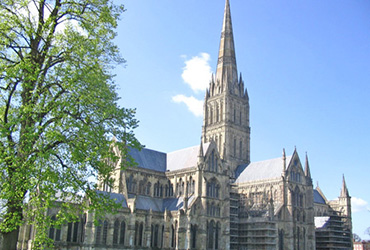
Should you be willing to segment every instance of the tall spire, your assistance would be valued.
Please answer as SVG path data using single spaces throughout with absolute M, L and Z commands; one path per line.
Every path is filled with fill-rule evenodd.
M 238 80 L 236 61 L 234 42 L 232 25 L 230 9 L 229 0 L 226 0 L 224 14 L 223 24 L 222 28 L 220 44 L 216 74 L 216 85 L 219 81 L 223 87 L 222 89 L 225 90 L 225 86 L 229 83 L 225 81 L 228 80 L 232 84 L 236 84 Z
M 346 184 L 344 175 L 343 173 L 342 187 L 340 196 L 343 197 L 348 197 L 349 195 L 349 194 Z

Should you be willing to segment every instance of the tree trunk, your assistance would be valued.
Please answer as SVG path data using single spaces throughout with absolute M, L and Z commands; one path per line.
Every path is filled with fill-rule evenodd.
M 2 241 L 0 241 L 0 249 L 5 250 L 16 250 L 17 248 L 17 243 L 19 231 L 19 227 L 17 227 L 17 229 L 12 231 L 8 233 L 1 233 L 2 239 Z

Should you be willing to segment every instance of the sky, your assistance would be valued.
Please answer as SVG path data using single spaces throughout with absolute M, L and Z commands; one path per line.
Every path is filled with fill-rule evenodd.
M 230 0 L 238 72 L 242 74 L 250 99 L 251 161 L 258 161 L 281 157 L 283 147 L 290 156 L 296 148 L 302 162 L 308 154 L 314 187 L 319 186 L 329 200 L 339 197 L 343 174 L 352 199 L 353 231 L 363 239 L 370 239 L 364 232 L 370 225 L 370 24 L 370 2 L 363 0 L 258 1 L 242 0 Z M 135 133 L 140 142 L 148 148 L 163 152 L 169 152 L 200 144 L 203 114 L 202 105 L 211 74 L 215 74 L 225 0 L 185 0 L 181 1 L 165 0 L 156 1 L 140 0 L 126 0 L 124 4 L 126 9 L 119 23 L 116 42 L 126 63 L 115 69 L 120 105 L 127 108 L 136 108 L 136 118 L 141 122 Z

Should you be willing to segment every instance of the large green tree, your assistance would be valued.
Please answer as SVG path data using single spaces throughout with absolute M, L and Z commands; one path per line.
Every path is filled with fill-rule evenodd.
M 76 218 L 76 211 L 80 211 L 88 206 L 98 212 L 102 209 L 100 204 L 109 205 L 112 210 L 115 203 L 95 192 L 96 186 L 94 180 L 99 177 L 112 185 L 109 175 L 117 159 L 112 150 L 112 143 L 121 150 L 121 156 L 126 159 L 126 148 L 139 146 L 132 131 L 137 125 L 133 110 L 119 107 L 117 103 L 116 85 L 113 80 L 112 67 L 125 62 L 113 42 L 117 21 L 124 10 L 122 5 L 116 5 L 110 0 L 0 0 L 0 197 L 1 205 L 0 232 L 3 237 L 2 249 L 15 249 L 20 226 L 26 220 L 38 231 L 34 248 L 44 248 L 47 237 L 46 230 L 53 222 L 56 227 Z M 47 209 L 55 206 L 57 200 L 68 200 L 69 202 L 60 207 L 56 222 L 47 217 Z M 88 202 L 81 202 L 83 195 Z M 113 136 L 118 139 L 112 141 Z

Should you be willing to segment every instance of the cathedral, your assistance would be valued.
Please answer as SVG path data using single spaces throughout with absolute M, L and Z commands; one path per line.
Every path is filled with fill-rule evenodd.
M 114 189 L 110 189 L 103 183 L 99 183 L 100 191 L 119 201 L 122 206 L 117 214 L 107 214 L 98 225 L 93 224 L 94 213 L 89 211 L 81 215 L 81 221 L 67 224 L 60 229 L 51 228 L 48 236 L 54 240 L 55 249 L 182 249 L 234 249 L 273 250 L 352 249 L 351 201 L 344 177 L 338 199 L 329 201 L 319 187 L 313 187 L 307 154 L 301 159 L 296 150 L 290 154 L 282 150 L 282 155 L 276 158 L 258 162 L 250 162 L 250 142 L 249 97 L 243 80 L 237 68 L 229 0 L 226 0 L 216 72 L 209 84 L 204 101 L 204 113 L 201 142 L 196 146 L 169 153 L 165 153 L 145 148 L 141 150 L 133 149 L 129 152 L 138 165 L 121 171 L 118 163 L 112 177 L 115 181 Z M 24 225 L 21 229 L 17 249 L 30 249 L 35 233 L 30 226 Z

